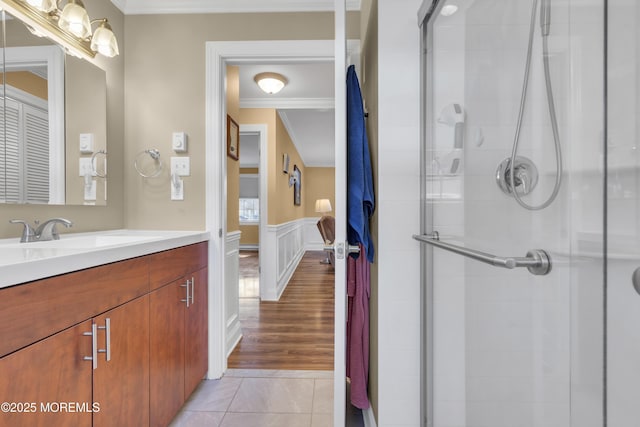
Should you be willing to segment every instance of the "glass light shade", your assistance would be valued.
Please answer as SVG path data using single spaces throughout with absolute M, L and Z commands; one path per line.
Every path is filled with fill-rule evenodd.
M 119 51 L 116 38 L 108 22 L 105 20 L 96 30 L 91 41 L 91 49 L 107 57 L 113 57 L 119 55 Z
M 315 205 L 315 211 L 320 213 L 324 213 L 331 212 L 332 208 L 331 204 L 329 199 L 317 199 Z
M 26 4 L 27 3 L 31 6 L 39 10 L 47 13 L 52 11 L 56 8 L 57 4 L 56 5 L 56 0 L 26 0 Z
M 450 16 L 456 13 L 458 9 L 458 7 L 457 5 L 449 4 L 450 5 L 445 5 L 441 10 L 440 14 L 444 16 Z
M 58 22 L 58 26 L 63 29 L 82 39 L 86 39 L 91 36 L 91 28 L 89 16 L 83 4 L 80 0 L 70 0 L 63 9 Z
M 267 72 L 265 73 L 261 73 L 255 76 L 254 80 L 263 91 L 268 94 L 273 94 L 277 93 L 284 88 L 288 80 L 283 76 L 276 73 Z

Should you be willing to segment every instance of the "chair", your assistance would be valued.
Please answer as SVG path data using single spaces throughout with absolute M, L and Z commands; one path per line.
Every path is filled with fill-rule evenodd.
M 325 245 L 333 245 L 335 238 L 335 218 L 328 215 L 323 215 L 317 223 L 317 226 L 322 238 Z M 321 263 L 334 265 L 334 255 L 333 251 L 325 249 L 325 259 L 321 261 Z

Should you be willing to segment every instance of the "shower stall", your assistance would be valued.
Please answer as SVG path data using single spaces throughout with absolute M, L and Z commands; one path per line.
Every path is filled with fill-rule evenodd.
M 422 230 L 413 237 L 422 243 L 422 306 L 422 425 L 436 427 L 640 427 L 640 158 L 638 154 L 640 114 L 640 4 L 635 0 L 425 0 L 418 17 L 422 32 Z

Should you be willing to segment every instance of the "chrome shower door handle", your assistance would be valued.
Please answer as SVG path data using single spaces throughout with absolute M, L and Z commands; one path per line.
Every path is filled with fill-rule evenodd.
M 484 252 L 440 241 L 438 233 L 435 232 L 430 235 L 413 235 L 414 239 L 427 244 L 470 258 L 498 267 L 510 269 L 525 267 L 534 275 L 547 275 L 551 270 L 551 259 L 547 252 L 541 249 L 535 249 L 528 251 L 525 257 L 501 257 Z

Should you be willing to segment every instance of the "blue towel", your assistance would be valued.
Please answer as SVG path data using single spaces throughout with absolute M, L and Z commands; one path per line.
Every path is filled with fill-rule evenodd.
M 365 117 L 359 83 L 354 66 L 350 65 L 347 71 L 347 201 L 347 216 L 348 220 L 347 237 L 350 245 L 356 245 L 360 243 L 366 248 L 366 254 L 368 261 L 372 263 L 374 258 L 374 247 L 369 228 L 369 222 L 375 208 L 372 170 L 365 124 Z

